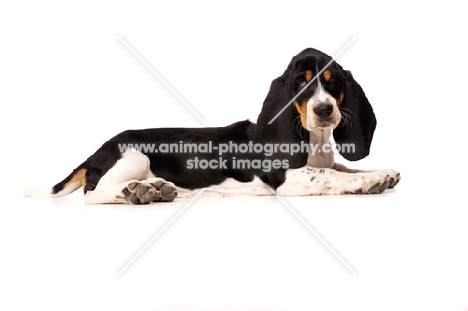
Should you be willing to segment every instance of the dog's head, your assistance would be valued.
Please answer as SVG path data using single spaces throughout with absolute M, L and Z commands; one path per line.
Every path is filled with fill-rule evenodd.
M 260 115 L 257 121 L 259 135 L 268 140 L 277 140 L 295 142 L 308 139 L 307 132 L 322 129 L 332 128 L 336 144 L 354 144 L 354 152 L 350 153 L 340 152 L 343 157 L 353 161 L 361 159 L 368 155 L 373 135 L 376 125 L 376 120 L 373 110 L 362 89 L 354 79 L 350 71 L 345 70 L 329 56 L 317 50 L 309 48 L 294 56 L 283 75 L 273 81 L 269 93 L 266 98 Z M 284 111 L 279 113 L 290 101 L 292 103 Z M 305 131 L 297 130 L 298 123 Z

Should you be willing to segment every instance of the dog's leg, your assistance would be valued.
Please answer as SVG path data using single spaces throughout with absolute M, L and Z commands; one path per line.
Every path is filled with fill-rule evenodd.
M 363 173 L 351 173 L 340 172 L 333 169 L 323 168 L 324 169 L 305 167 L 298 169 L 291 169 L 286 172 L 286 179 L 284 183 L 276 189 L 278 194 L 284 196 L 311 195 L 331 195 L 351 193 L 360 193 L 375 194 L 383 192 L 387 188 L 391 181 L 391 176 L 380 171 Z
M 130 203 L 135 204 L 146 204 L 158 201 L 171 201 L 178 195 L 174 184 L 168 182 L 161 178 L 155 178 L 150 169 L 150 162 L 147 156 L 138 152 L 125 152 L 122 156 L 110 170 L 102 177 L 94 190 L 86 192 L 85 199 L 87 204 L 121 203 L 126 204 Z
M 364 173 L 381 172 L 390 176 L 391 180 L 390 184 L 389 184 L 388 188 L 392 188 L 396 186 L 399 182 L 401 179 L 400 173 L 390 169 L 374 170 L 363 170 L 351 169 L 342 164 L 336 162 L 332 168 L 340 172 L 353 173 Z

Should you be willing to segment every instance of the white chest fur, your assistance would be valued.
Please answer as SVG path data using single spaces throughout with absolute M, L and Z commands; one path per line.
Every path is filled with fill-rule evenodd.
M 309 156 L 307 162 L 307 166 L 318 168 L 332 168 L 334 164 L 334 160 L 333 149 L 331 144 L 329 140 L 331 135 L 332 131 L 331 129 L 317 129 L 309 132 L 310 136 L 309 145 L 310 143 Z

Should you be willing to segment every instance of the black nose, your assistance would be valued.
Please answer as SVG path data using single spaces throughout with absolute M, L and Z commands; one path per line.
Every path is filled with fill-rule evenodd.
M 321 104 L 313 108 L 314 113 L 321 119 L 326 119 L 330 117 L 333 111 L 333 106 L 330 104 Z

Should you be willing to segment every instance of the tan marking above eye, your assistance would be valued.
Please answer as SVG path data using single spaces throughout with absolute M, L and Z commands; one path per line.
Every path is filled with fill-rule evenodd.
M 306 70 L 305 74 L 305 78 L 308 83 L 312 78 L 312 71 L 310 70 Z
M 325 70 L 323 74 L 324 76 L 325 81 L 328 82 L 329 82 L 332 76 L 331 72 L 329 70 Z

